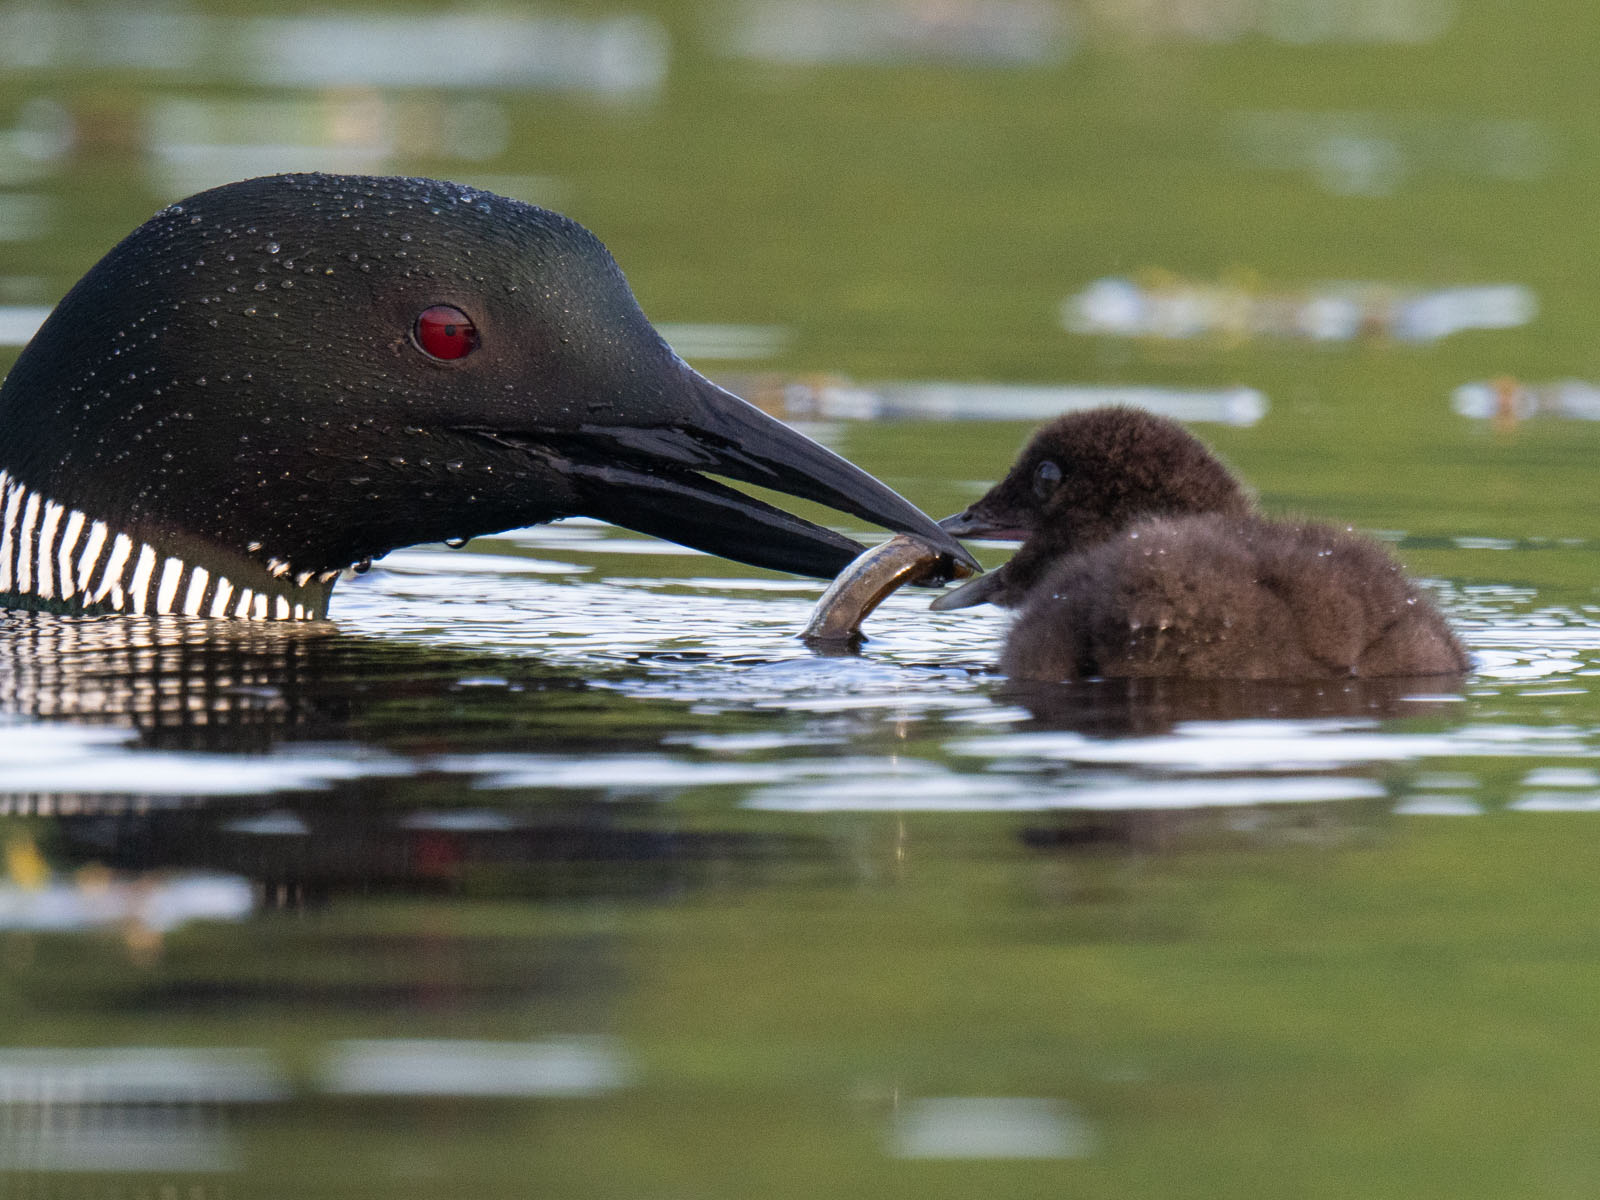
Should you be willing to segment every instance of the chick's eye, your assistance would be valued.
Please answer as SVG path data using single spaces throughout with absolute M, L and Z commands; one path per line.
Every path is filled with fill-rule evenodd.
M 1061 470 L 1058 464 L 1050 460 L 1045 460 L 1039 464 L 1034 473 L 1032 486 L 1035 497 L 1041 501 L 1047 500 L 1054 492 L 1061 479 Z
M 478 337 L 473 321 L 463 312 L 451 305 L 435 305 L 424 310 L 416 319 L 413 330 L 413 338 L 417 346 L 427 355 L 438 360 L 455 360 L 470 354 L 478 345 Z

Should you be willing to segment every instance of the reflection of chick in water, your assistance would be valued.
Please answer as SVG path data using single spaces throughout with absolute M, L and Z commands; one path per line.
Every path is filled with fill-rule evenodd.
M 1467 656 L 1438 610 L 1381 546 L 1346 529 L 1261 517 L 1231 472 L 1201 443 L 1173 421 L 1130 408 L 1102 408 L 1063 416 L 1035 433 L 1006 477 L 968 510 L 942 523 L 959 536 L 1021 537 L 1024 545 L 1005 566 L 934 601 L 939 610 L 989 602 L 1020 609 L 1001 660 L 1004 673 L 1018 679 L 1059 680 L 1094 676 L 1235 679 L 1318 679 L 1456 674 L 1467 670 Z
M 1006 700 L 1028 709 L 1034 728 L 1073 731 L 1097 738 L 1162 736 L 1192 722 L 1261 721 L 1283 722 L 1268 737 L 1289 739 L 1283 743 L 1285 759 L 1294 759 L 1295 722 L 1313 722 L 1318 730 L 1372 727 L 1375 722 L 1396 718 L 1445 717 L 1457 712 L 1451 701 L 1459 695 L 1457 679 L 1445 675 L 1422 679 L 1415 676 L 1289 680 L 1213 679 L 1149 676 L 1056 681 L 1019 678 L 1007 684 L 1001 693 Z

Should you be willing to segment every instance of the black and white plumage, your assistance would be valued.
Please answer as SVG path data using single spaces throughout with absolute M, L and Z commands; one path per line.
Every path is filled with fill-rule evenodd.
M 213 188 L 162 211 L 109 252 L 62 300 L 0 386 L 0 606 L 71 612 L 139 612 L 263 618 L 322 617 L 339 571 L 410 543 L 455 540 L 574 515 L 592 516 L 755 565 L 830 578 L 862 549 L 851 540 L 706 477 L 709 473 L 799 496 L 920 536 L 967 561 L 957 542 L 895 493 L 849 463 L 702 378 L 676 356 L 644 317 L 614 260 L 593 235 L 561 215 L 470 188 L 422 179 L 289 174 Z

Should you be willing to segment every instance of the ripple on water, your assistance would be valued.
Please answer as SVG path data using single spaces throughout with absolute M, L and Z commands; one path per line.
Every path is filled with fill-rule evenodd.
M 652 749 L 633 737 L 623 749 L 597 737 L 581 754 L 406 754 L 318 741 L 256 755 L 170 751 L 139 746 L 130 731 L 33 721 L 0 725 L 0 785 L 10 795 L 233 796 L 324 789 L 371 776 L 456 775 L 479 792 L 594 790 L 669 799 L 688 789 L 718 789 L 752 809 L 1001 811 L 1058 808 L 1149 808 L 1373 799 L 1393 786 L 1398 811 L 1424 816 L 1482 810 L 1473 762 L 1517 756 L 1542 760 L 1506 803 L 1523 811 L 1590 811 L 1600 780 L 1561 776 L 1556 761 L 1595 754 L 1595 733 L 1585 721 L 1552 719 L 1589 691 L 1600 662 L 1600 614 L 1545 605 L 1531 588 L 1444 588 L 1446 602 L 1461 619 L 1477 665 L 1466 694 L 1420 687 L 1374 704 L 1323 686 L 1311 704 L 1263 702 L 1254 691 L 1225 703 L 1207 692 L 1194 707 L 1153 705 L 1104 683 L 1025 694 L 991 672 L 1007 618 L 995 610 L 931 613 L 925 592 L 898 592 L 873 617 L 860 655 L 814 654 L 796 637 L 823 585 L 784 577 L 648 574 L 649 555 L 681 553 L 661 543 L 613 536 L 596 523 L 575 523 L 480 542 L 467 552 L 428 547 L 400 553 L 335 595 L 336 636 L 479 651 L 458 687 L 516 692 L 482 654 L 502 655 L 584 681 L 586 692 L 679 706 Z M 1424 783 L 1425 764 L 1448 761 L 1457 783 L 1447 788 Z M 730 713 L 751 727 L 725 732 L 707 723 Z M 501 540 L 517 546 L 515 556 L 491 552 Z
M 972 676 L 992 664 L 1003 626 L 997 616 L 931 613 L 926 592 L 901 592 L 874 613 L 862 656 L 821 657 L 798 640 L 823 584 L 789 579 L 629 577 L 552 580 L 520 572 L 484 572 L 467 588 L 444 571 L 457 555 L 455 551 L 419 551 L 406 572 L 376 570 L 337 593 L 335 616 L 342 629 L 383 637 L 535 653 L 548 662 L 595 673 L 595 683 L 630 696 L 725 706 L 810 704 L 815 709 L 898 706 L 938 712 L 974 704 Z M 415 568 L 438 562 L 435 574 Z
M 78 797 L 138 795 L 142 797 L 243 796 L 327 788 L 340 780 L 410 774 L 414 768 L 404 760 L 366 747 L 333 743 L 288 747 L 262 755 L 167 751 L 140 747 L 132 730 L 12 719 L 0 719 L 0 815 L 21 810 L 38 811 L 25 798 L 66 795 Z
M 1238 721 L 1188 723 L 1163 736 L 1101 740 L 1074 733 L 1030 732 L 964 738 L 945 744 L 952 754 L 1002 760 L 1013 769 L 1037 762 L 1125 766 L 1142 770 L 1214 773 L 1247 771 L 1288 772 L 1436 758 L 1483 758 L 1536 753 L 1542 756 L 1593 754 L 1594 738 L 1572 731 L 1493 727 L 1459 729 L 1433 734 L 1386 733 L 1375 723 Z
M 1363 779 L 1311 776 L 1296 778 L 1231 779 L 1224 781 L 1177 780 L 1125 782 L 1055 781 L 999 777 L 976 784 L 972 777 L 953 773 L 927 773 L 908 768 L 889 777 L 881 773 L 823 784 L 763 790 L 746 800 L 745 806 L 757 810 L 800 812 L 1016 812 L 1062 810 L 1101 811 L 1147 811 L 1315 803 L 1380 798 L 1387 793 L 1383 785 Z

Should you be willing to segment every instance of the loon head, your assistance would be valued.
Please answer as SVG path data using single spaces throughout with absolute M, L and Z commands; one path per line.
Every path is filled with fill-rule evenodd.
M 1023 546 L 1002 568 L 937 598 L 931 607 L 943 610 L 989 602 L 1014 607 L 1059 559 L 1103 542 L 1138 519 L 1215 513 L 1242 517 L 1254 509 L 1248 491 L 1206 445 L 1174 420 L 1132 407 L 1106 406 L 1066 414 L 1040 427 L 1026 443 L 1004 478 L 969 508 L 940 522 L 945 531 L 961 536 L 1023 540 Z
M 421 179 L 284 174 L 218 187 L 165 209 L 118 244 L 59 303 L 0 388 L 0 604 L 70 611 L 184 612 L 204 615 L 322 616 L 339 570 L 408 544 L 464 538 L 573 515 L 591 516 L 754 565 L 829 578 L 861 551 L 856 543 L 702 475 L 703 471 L 802 497 L 923 538 L 968 563 L 955 539 L 876 479 L 694 373 L 652 329 L 604 245 L 574 221 L 536 207 L 454 184 Z

